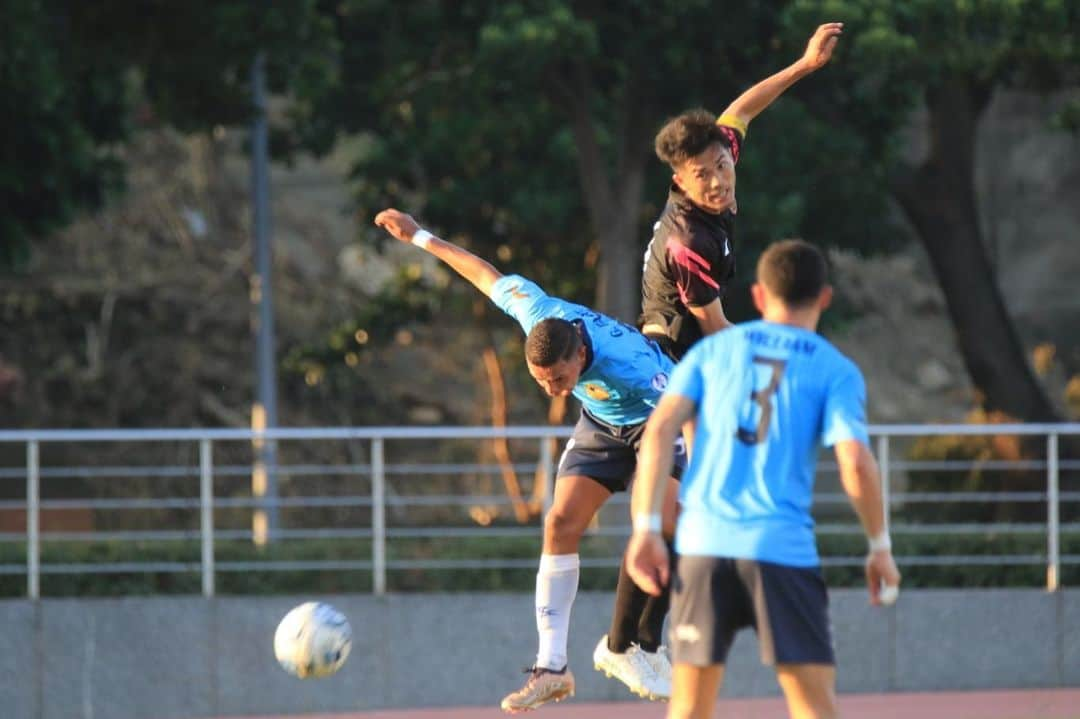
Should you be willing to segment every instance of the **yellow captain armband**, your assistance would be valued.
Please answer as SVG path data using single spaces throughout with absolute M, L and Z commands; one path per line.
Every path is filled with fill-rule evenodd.
M 721 126 L 728 127 L 737 131 L 742 138 L 745 138 L 748 130 L 748 124 L 736 115 L 725 114 L 717 118 L 716 124 Z

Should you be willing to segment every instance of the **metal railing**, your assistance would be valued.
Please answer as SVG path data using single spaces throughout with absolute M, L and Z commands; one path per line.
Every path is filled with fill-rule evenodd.
M 391 465 L 386 462 L 386 442 L 509 439 L 538 441 L 535 461 L 516 465 L 517 470 L 534 472 L 544 483 L 544 507 L 549 505 L 554 478 L 551 440 L 570 436 L 571 427 L 532 427 L 431 427 L 295 428 L 260 431 L 215 429 L 0 431 L 0 444 L 22 444 L 25 448 L 25 467 L 0 469 L 0 480 L 25 478 L 25 499 L 0 501 L 0 509 L 25 510 L 25 532 L 0 533 L 0 541 L 25 541 L 26 564 L 0 564 L 0 574 L 25 574 L 27 596 L 40 597 L 42 574 L 150 572 L 199 572 L 204 596 L 214 596 L 216 576 L 222 572 L 336 569 L 371 571 L 373 592 L 386 592 L 388 571 L 411 569 L 533 568 L 536 559 L 387 559 L 387 540 L 424 538 L 536 536 L 537 527 L 429 526 L 387 527 L 387 508 L 510 502 L 502 495 L 453 494 L 400 496 L 388 492 L 387 475 L 407 476 L 434 472 L 495 474 L 499 466 L 435 462 Z M 1045 565 L 1047 590 L 1060 587 L 1062 564 L 1080 564 L 1080 555 L 1061 554 L 1061 532 L 1080 532 L 1080 523 L 1062 524 L 1061 504 L 1080 502 L 1080 491 L 1061 491 L 1061 472 L 1080 470 L 1080 460 L 1060 457 L 1058 437 L 1080 435 L 1080 423 L 1061 424 L 959 425 L 879 425 L 870 427 L 881 472 L 887 522 L 894 535 L 927 533 L 960 534 L 991 531 L 1046 535 L 1045 554 L 899 556 L 902 565 Z M 64 443 L 174 442 L 198 447 L 199 496 L 127 499 L 42 499 L 42 481 L 57 477 L 130 476 L 186 477 L 193 473 L 190 466 L 116 466 L 42 467 L 41 445 Z M 215 479 L 250 475 L 250 465 L 215 464 L 215 447 L 230 443 L 258 441 L 362 442 L 368 451 L 367 463 L 278 465 L 278 470 L 293 475 L 366 475 L 371 481 L 368 494 L 266 498 L 215 495 Z M 215 527 L 216 512 L 228 509 L 258 509 L 270 503 L 280 508 L 366 508 L 371 514 L 368 528 L 279 528 L 277 538 L 363 538 L 371 541 L 370 560 L 216 561 L 216 542 L 252 538 L 251 531 Z M 987 460 L 893 460 L 896 441 L 936 435 L 1046 437 L 1045 459 Z M 199 562 L 42 563 L 41 541 L 164 540 L 199 539 Z M 78 509 L 182 509 L 198 511 L 198 529 L 103 532 L 42 532 L 41 511 Z M 1046 503 L 1045 522 L 903 524 L 892 520 L 897 507 L 980 502 Z M 902 472 L 969 472 L 973 469 L 988 472 L 1004 470 L 1045 471 L 1044 491 L 908 491 L 902 488 Z M 855 535 L 861 532 L 850 511 L 848 523 L 818 523 L 818 534 Z M 818 491 L 815 496 L 816 506 L 843 505 L 848 501 L 841 491 Z M 624 537 L 629 529 L 626 520 L 590 531 L 593 536 Z M 826 566 L 855 566 L 862 563 L 861 555 L 824 558 Z M 618 556 L 583 559 L 583 566 L 618 566 Z M 824 461 L 819 471 L 836 471 Z

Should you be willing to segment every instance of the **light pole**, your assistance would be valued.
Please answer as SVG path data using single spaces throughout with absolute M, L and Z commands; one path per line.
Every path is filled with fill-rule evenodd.
M 265 55 L 260 51 L 254 60 L 252 74 L 254 115 L 251 132 L 254 271 L 251 276 L 250 289 L 253 328 L 256 338 L 255 364 L 257 383 L 256 401 L 252 408 L 252 428 L 258 430 L 275 427 L 277 423 L 276 373 L 272 285 L 272 265 L 269 193 L 268 127 L 266 106 Z M 252 494 L 260 502 L 253 513 L 252 526 L 254 543 L 261 546 L 271 540 L 278 527 L 276 441 L 256 439 L 252 442 L 255 455 L 252 476 Z

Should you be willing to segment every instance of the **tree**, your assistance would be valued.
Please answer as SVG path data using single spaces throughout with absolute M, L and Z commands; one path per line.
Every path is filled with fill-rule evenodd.
M 346 3 L 338 21 L 343 47 L 341 92 L 324 111 L 348 132 L 366 132 L 371 141 L 355 167 L 363 213 L 401 202 L 430 221 L 459 232 L 486 251 L 513 255 L 515 268 L 530 271 L 550 289 L 632 321 L 639 311 L 641 253 L 665 196 L 669 173 L 653 156 L 652 137 L 666 117 L 700 104 L 718 111 L 747 86 L 799 56 L 775 54 L 781 19 L 772 3 L 756 2 L 728 6 L 708 0 L 676 2 L 572 3 L 561 0 L 398 3 L 356 0 Z M 739 205 L 753 227 L 742 249 L 749 257 L 762 239 L 799 232 L 817 221 L 808 198 L 818 185 L 865 196 L 857 181 L 817 163 L 808 170 L 792 161 L 766 158 L 768 146 L 751 139 L 747 172 L 777 171 L 781 175 L 752 183 L 751 198 Z M 806 118 L 793 103 L 770 121 L 777 134 L 823 139 L 841 158 L 858 158 L 860 139 L 800 129 Z M 856 231 L 881 203 L 866 197 L 831 241 L 866 245 L 868 233 Z M 803 42 L 817 23 L 806 24 Z M 795 147 L 800 162 L 807 149 Z
M 0 267 L 24 265 L 29 256 L 29 241 L 71 220 L 78 210 L 99 206 L 109 191 L 120 186 L 122 175 L 116 143 L 129 133 L 129 99 L 123 69 L 106 59 L 86 56 L 68 41 L 70 28 L 49 15 L 44 0 L 13 0 L 6 4 L 0 37 L 0 90 L 4 109 L 0 118 Z
M 848 57 L 839 58 L 840 71 L 826 76 L 827 87 L 811 101 L 815 112 L 837 127 L 862 136 L 892 168 L 888 188 L 918 234 L 944 292 L 966 366 L 987 408 L 1029 421 L 1050 421 L 1058 417 L 1031 371 L 998 286 L 979 222 L 975 190 L 975 140 L 980 119 L 998 88 L 1022 88 L 1044 92 L 1080 83 L 1080 5 L 1059 0 L 989 0 L 982 2 L 851 0 L 822 2 L 803 0 L 794 4 L 787 18 L 791 38 L 805 21 L 825 10 L 846 22 Z M 911 158 L 898 144 L 898 134 L 909 124 L 912 110 L 921 105 L 927 111 L 925 158 Z
M 0 266 L 24 264 L 32 240 L 69 222 L 78 212 L 98 208 L 111 193 L 122 188 L 124 147 L 140 124 L 165 124 L 190 133 L 247 122 L 251 111 L 249 80 L 251 62 L 258 49 L 268 50 L 271 88 L 290 100 L 284 121 L 279 123 L 278 147 L 285 152 L 301 145 L 318 150 L 326 149 L 333 133 L 318 132 L 311 110 L 315 99 L 332 84 L 336 47 L 332 21 L 319 12 L 314 0 L 289 0 L 261 5 L 252 2 L 192 3 L 149 3 L 136 0 L 107 0 L 91 3 L 74 0 L 13 0 L 6 4 L 0 39 L 0 89 L 5 107 L 0 123 Z

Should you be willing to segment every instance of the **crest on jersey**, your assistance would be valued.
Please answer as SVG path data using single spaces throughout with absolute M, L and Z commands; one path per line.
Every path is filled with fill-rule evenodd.
M 662 392 L 666 389 L 668 382 L 668 374 L 661 372 L 653 376 L 651 380 L 651 387 L 658 392 Z
M 591 399 L 599 401 L 605 401 L 611 398 L 608 390 L 601 386 L 589 383 L 585 385 L 585 389 L 586 393 Z

